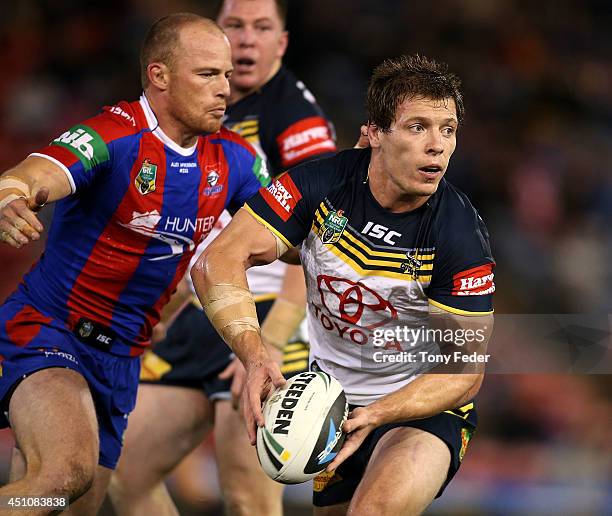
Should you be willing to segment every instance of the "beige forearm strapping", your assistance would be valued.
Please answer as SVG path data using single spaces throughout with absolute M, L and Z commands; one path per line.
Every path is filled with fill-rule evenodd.
M 278 297 L 267 315 L 261 327 L 261 335 L 264 342 L 282 350 L 298 327 L 305 315 L 305 307 L 293 303 Z
M 260 330 L 254 301 L 251 292 L 247 289 L 231 284 L 216 284 L 207 290 L 202 301 L 204 310 L 210 321 L 217 331 L 228 345 L 233 349 L 233 345 L 237 337 L 246 331 L 254 331 L 258 334 Z

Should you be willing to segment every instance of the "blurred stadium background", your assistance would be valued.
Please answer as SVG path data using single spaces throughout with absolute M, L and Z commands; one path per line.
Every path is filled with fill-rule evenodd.
M 496 261 L 496 313 L 501 314 L 612 313 L 612 1 L 596 0 L 440 0 L 434 3 L 385 0 L 292 0 L 288 22 L 291 38 L 286 63 L 304 80 L 336 125 L 340 148 L 352 147 L 364 116 L 363 99 L 369 73 L 384 57 L 417 52 L 448 62 L 464 81 L 467 116 L 447 178 L 467 192 L 489 226 Z M 479 397 L 480 426 L 460 473 L 442 498 L 427 513 L 433 515 L 517 514 L 612 515 L 612 376 L 608 375 L 488 375 Z M 5 170 L 79 120 L 94 114 L 102 105 L 138 97 L 140 90 L 137 60 L 139 44 L 147 27 L 157 18 L 175 10 L 210 14 L 211 2 L 171 0 L 21 0 L 17 2 L 0 1 L 0 135 L 0 170 Z M 210 442 L 206 442 L 174 475 L 169 484 L 184 514 L 221 514 Z M 0 252 L 0 302 L 8 295 L 42 250 L 42 244 L 18 251 L 3 247 Z M 309 514 L 309 489 L 304 485 L 287 491 L 287 514 Z M 9 431 L 0 432 L 0 479 L 5 481 L 12 442 Z

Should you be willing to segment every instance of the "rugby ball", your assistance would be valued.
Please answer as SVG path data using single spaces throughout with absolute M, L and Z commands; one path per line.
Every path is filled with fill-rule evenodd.
M 294 484 L 308 481 L 323 471 L 336 455 L 342 446 L 345 437 L 342 427 L 348 415 L 348 405 L 343 389 L 338 381 L 325 372 L 304 372 L 287 381 L 284 387 L 274 390 L 263 405 L 264 426 L 257 429 L 257 453 L 261 466 L 268 476 L 279 483 Z

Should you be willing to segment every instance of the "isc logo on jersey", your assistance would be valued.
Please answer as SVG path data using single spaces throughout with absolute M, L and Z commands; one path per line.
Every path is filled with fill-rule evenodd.
M 387 227 L 383 225 L 379 224 L 375 224 L 369 220 L 366 225 L 361 232 L 366 235 L 371 236 L 378 239 L 382 239 L 386 243 L 394 246 L 396 242 L 395 238 L 401 238 L 401 233 L 391 230 Z
M 103 140 L 95 130 L 83 125 L 78 125 L 65 132 L 53 141 L 52 143 L 66 148 L 79 158 L 86 170 L 90 169 L 97 164 L 109 160 L 108 150 Z

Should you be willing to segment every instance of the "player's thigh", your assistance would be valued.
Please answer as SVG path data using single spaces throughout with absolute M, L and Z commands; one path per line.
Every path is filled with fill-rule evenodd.
M 152 485 L 163 479 L 183 458 L 201 442 L 208 428 L 212 407 L 205 394 L 200 389 L 154 384 L 141 383 L 138 390 L 136 405 L 134 411 L 130 414 L 124 440 L 124 447 L 114 476 L 113 485 L 116 480 L 134 487 Z
M 85 476 L 93 477 L 98 460 L 99 448 L 98 426 L 93 402 L 88 385 L 80 374 L 71 369 L 55 367 L 36 371 L 19 383 L 11 397 L 9 405 L 9 418 L 17 444 L 24 456 L 29 471 L 43 469 L 53 475 L 72 469 Z
M 239 490 L 248 492 L 252 498 L 277 496 L 280 498 L 283 486 L 269 478 L 262 469 L 257 458 L 256 448 L 249 443 L 244 420 L 241 415 L 241 410 L 233 409 L 229 400 L 217 400 L 215 404 L 215 451 L 218 465 L 220 482 L 223 490 Z
M 432 434 L 419 429 L 408 427 L 400 427 L 389 430 L 379 441 L 375 447 L 363 477 L 350 503 L 349 514 L 360 515 L 378 514 L 382 515 L 419 515 L 433 500 L 446 479 L 450 465 L 451 455 L 447 445 L 439 438 Z

